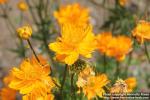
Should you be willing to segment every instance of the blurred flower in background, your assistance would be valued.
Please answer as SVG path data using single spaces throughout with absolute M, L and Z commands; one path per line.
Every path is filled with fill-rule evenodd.
M 27 2 L 21 1 L 20 2 L 19 1 L 17 5 L 19 10 L 24 11 L 28 10 L 28 5 L 25 3 Z
M 144 20 L 140 20 L 137 24 L 137 26 L 133 29 L 132 33 L 135 38 L 136 36 L 137 41 L 141 44 L 143 44 L 145 40 L 150 40 L 150 22 Z
M 89 23 L 89 17 L 90 19 L 89 13 L 89 9 L 87 8 L 82 7 L 80 4 L 76 3 L 68 5 L 64 6 L 61 6 L 59 9 L 59 11 L 56 11 L 54 12 L 54 16 L 57 20 L 60 25 L 68 23 L 82 25 Z
M 3 4 L 7 2 L 9 0 L 0 0 L 0 4 Z

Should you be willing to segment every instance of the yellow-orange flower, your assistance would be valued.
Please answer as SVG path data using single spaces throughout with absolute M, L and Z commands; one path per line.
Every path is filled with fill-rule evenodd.
M 135 77 L 130 77 L 126 79 L 125 82 L 127 85 L 127 90 L 128 92 L 132 92 L 134 88 L 135 88 L 137 84 L 136 79 Z
M 102 88 L 105 86 L 109 83 L 109 80 L 108 80 L 106 75 L 105 74 L 101 74 L 103 75 L 91 76 L 89 77 L 86 85 L 85 86 L 84 85 L 82 89 L 84 94 L 87 96 L 88 100 L 90 100 L 95 97 L 97 96 L 102 97 L 103 97 L 103 95 L 105 92 L 106 91 Z
M 21 11 L 25 11 L 28 10 L 28 5 L 25 3 L 27 2 L 21 1 L 17 4 L 19 10 L 20 9 Z
M 112 88 L 111 86 L 110 93 L 127 93 L 127 85 L 124 80 L 120 79 L 119 78 L 113 86 Z
M 29 26 L 24 26 L 19 28 L 18 27 L 17 32 L 20 37 L 21 38 L 26 40 L 30 38 L 32 34 L 32 28 Z
M 13 77 L 12 73 L 10 72 L 8 76 L 4 77 L 3 81 L 5 86 L 9 86 L 7 85 L 12 81 Z
M 109 49 L 108 44 L 112 39 L 112 33 L 110 32 L 103 32 L 99 34 L 98 34 L 96 38 L 97 42 L 97 46 L 98 50 L 102 53 L 106 53 Z
M 0 0 L 0 4 L 3 4 L 7 2 L 9 0 Z
M 16 100 L 16 95 L 17 91 L 8 87 L 8 85 L 11 81 L 13 78 L 12 74 L 10 73 L 8 76 L 4 77 L 3 82 L 4 82 L 4 86 L 0 91 L 0 100 Z
M 104 32 L 98 35 L 97 36 L 96 41 L 97 39 L 97 47 L 100 52 L 105 54 L 106 55 L 110 57 L 114 57 L 119 61 L 125 60 L 124 59 L 127 53 L 128 54 L 132 49 L 132 41 L 129 37 L 125 36 L 121 35 L 123 36 L 112 36 L 112 33 L 110 32 Z
M 45 93 L 41 94 L 40 91 L 41 90 L 36 89 L 38 90 L 33 91 L 29 94 L 23 96 L 22 99 L 25 100 L 54 100 L 54 95 L 50 93 Z
M 102 88 L 105 86 L 109 83 L 109 81 L 106 75 L 104 74 L 99 75 L 95 75 L 95 73 L 92 68 L 88 65 L 87 66 L 84 70 L 79 73 L 78 77 L 78 81 L 76 83 L 79 89 L 79 92 L 83 91 L 83 93 L 87 96 L 88 100 L 90 100 L 97 96 L 102 97 L 103 97 L 103 95 L 105 92 L 106 91 Z
M 60 61 L 64 62 L 69 65 L 73 64 L 79 57 L 79 55 L 80 55 L 84 57 L 89 58 L 91 57 L 91 53 L 92 53 L 96 46 L 95 42 L 95 37 L 92 31 L 92 26 L 90 25 L 82 26 L 82 27 L 70 24 L 66 24 L 62 26 L 61 31 L 61 37 L 58 38 L 56 42 L 52 43 L 49 44 L 49 48 L 54 51 L 56 52 L 56 58 Z
M 132 77 L 129 78 L 125 80 L 119 79 L 118 79 L 114 85 L 110 90 L 110 93 L 129 93 L 133 91 L 133 90 L 136 86 L 136 78 Z
M 68 23 L 81 25 L 86 24 L 89 22 L 89 10 L 86 8 L 81 7 L 80 4 L 76 3 L 69 5 L 60 7 L 59 11 L 55 11 L 54 14 L 55 17 L 58 21 L 60 25 L 63 24 Z
M 126 54 L 128 54 L 132 49 L 132 41 L 129 37 L 125 36 L 121 35 L 123 36 L 120 36 L 114 37 L 108 45 L 109 49 L 106 53 L 106 55 L 111 56 L 109 57 L 114 57 L 119 61 L 121 61 L 125 59 Z
M 35 93 L 36 95 L 36 97 L 44 97 L 50 93 L 51 93 L 52 88 L 56 86 L 55 85 L 51 77 L 49 76 L 50 72 L 50 67 L 46 60 L 41 56 L 38 56 L 39 60 L 40 58 L 40 63 L 37 61 L 35 57 L 34 57 L 30 60 L 31 59 L 26 59 L 21 63 L 20 68 L 18 68 L 14 67 L 12 70 L 13 78 L 14 79 L 10 82 L 9 87 L 16 90 L 19 90 L 20 94 L 23 94 L 24 96 L 29 95 L 31 95 Z
M 90 76 L 95 76 L 95 73 L 92 68 L 88 65 L 87 66 L 84 70 L 79 73 L 78 77 L 78 81 L 76 83 L 79 88 L 81 88 L 87 84 L 87 81 Z
M 140 20 L 136 27 L 133 29 L 132 34 L 135 38 L 136 37 L 138 42 L 142 44 L 143 44 L 145 40 L 150 40 L 150 22 L 148 22 L 144 20 Z
M 121 6 L 125 6 L 127 2 L 127 0 L 119 0 L 119 3 Z
M 0 100 L 16 100 L 16 90 L 14 90 L 8 87 L 5 87 L 1 89 L 0 92 Z

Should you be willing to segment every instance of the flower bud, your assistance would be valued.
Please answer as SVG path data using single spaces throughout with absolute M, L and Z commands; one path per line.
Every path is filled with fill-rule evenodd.
M 17 29 L 17 32 L 18 34 L 21 38 L 26 40 L 30 38 L 32 34 L 32 28 L 29 26 L 24 26 L 22 27 Z
M 24 11 L 28 10 L 28 5 L 24 2 L 22 1 L 17 4 L 19 5 L 17 5 L 19 10 Z

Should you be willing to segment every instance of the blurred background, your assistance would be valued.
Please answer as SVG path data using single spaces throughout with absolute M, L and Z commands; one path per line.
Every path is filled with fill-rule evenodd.
M 49 26 L 52 30 L 49 30 L 52 38 L 47 40 L 48 43 L 55 40 L 55 37 L 58 36 L 59 30 L 59 29 L 55 20 L 53 17 L 53 11 L 57 10 L 60 5 L 63 5 L 72 3 L 77 2 L 86 7 L 90 9 L 91 23 L 93 24 L 95 33 L 99 33 L 105 31 L 111 31 L 112 26 L 116 24 L 116 26 L 113 31 L 114 34 L 130 34 L 130 33 L 132 29 L 135 25 L 136 19 L 138 20 L 144 17 L 149 17 L 150 11 L 150 0 L 125 0 L 127 1 L 126 6 L 125 4 L 123 8 L 115 8 L 115 0 L 49 0 L 49 6 L 47 12 L 49 12 L 48 17 L 50 17 L 46 20 L 50 21 L 50 24 L 44 24 Z M 36 14 L 36 9 L 35 11 L 33 7 L 32 13 L 30 10 L 24 11 L 20 11 L 18 8 L 18 3 L 23 0 L 8 0 L 6 7 L 6 10 L 9 17 L 9 20 L 5 20 L 5 17 L 4 12 L 1 8 L 0 13 L 1 17 L 0 18 L 0 68 L 0 78 L 2 79 L 9 71 L 13 66 L 18 66 L 22 58 L 22 51 L 24 50 L 18 51 L 17 52 L 18 49 L 21 45 L 20 41 L 16 36 L 14 31 L 14 27 L 15 28 L 19 27 L 25 24 L 30 24 L 32 27 L 34 32 L 36 33 L 38 28 L 37 29 L 38 24 L 34 22 L 34 16 L 38 21 L 39 19 Z M 149 75 L 150 69 L 150 65 L 144 52 L 144 47 L 139 45 L 135 45 L 135 50 L 132 54 L 132 59 L 129 65 L 128 62 L 130 59 L 128 55 L 127 59 L 121 64 L 122 70 L 126 70 L 126 66 L 129 66 L 128 71 L 128 76 L 134 76 L 137 78 L 139 85 L 138 83 L 138 88 L 142 91 L 149 91 L 150 93 L 150 77 L 149 79 L 150 73 Z M 31 41 L 36 51 L 36 52 L 40 53 L 42 52 L 41 47 L 42 49 L 39 39 L 38 40 L 39 37 L 35 35 Z M 32 7 L 34 1 L 35 4 L 43 0 L 28 0 Z M 26 42 L 22 41 L 25 48 L 26 49 L 28 49 Z M 30 49 L 26 53 L 26 55 L 30 55 L 31 53 Z M 150 45 L 148 45 L 148 51 L 150 51 Z M 4 4 L 2 6 L 5 8 Z M 96 57 L 96 52 L 94 56 Z M 20 44 L 17 43 L 19 42 Z

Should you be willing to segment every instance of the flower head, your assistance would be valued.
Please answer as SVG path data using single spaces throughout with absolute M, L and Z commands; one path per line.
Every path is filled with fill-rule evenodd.
M 54 100 L 54 95 L 50 93 L 46 94 L 48 93 L 45 93 L 41 94 L 38 89 L 31 92 L 31 93 L 23 96 L 22 99 L 25 100 Z
M 95 75 L 95 73 L 92 69 L 92 68 L 88 66 L 81 72 L 80 72 L 78 76 L 78 80 L 76 84 L 77 84 L 78 88 L 80 89 L 79 92 L 83 91 L 83 93 L 87 96 L 88 100 L 90 100 L 97 96 L 102 97 L 104 96 L 102 96 L 105 92 L 106 91 L 102 88 L 105 86 L 109 83 L 109 81 L 106 75 L 104 74 L 99 75 Z
M 121 61 L 125 59 L 126 54 L 128 54 L 132 49 L 132 41 L 129 37 L 125 36 L 116 36 L 118 37 L 114 37 L 108 45 L 109 49 L 106 53 L 106 55 L 111 56 L 109 57 L 114 57 L 119 61 Z
M 58 38 L 56 42 L 52 43 L 49 44 L 49 48 L 54 51 L 56 52 L 56 58 L 60 61 L 64 62 L 69 65 L 71 65 L 79 58 L 79 54 L 80 55 L 84 57 L 89 58 L 91 57 L 91 53 L 92 53 L 96 46 L 95 41 L 95 37 L 92 31 L 92 27 L 91 25 L 87 25 L 83 27 L 78 26 L 70 24 L 66 24 L 62 26 L 61 31 L 61 37 Z
M 142 43 L 146 40 L 150 40 L 150 22 L 144 21 L 145 20 L 140 20 L 136 27 L 133 29 L 132 34 L 135 38 L 136 36 L 137 41 L 141 44 L 144 44 Z
M 89 10 L 86 8 L 81 7 L 80 4 L 76 3 L 69 5 L 60 7 L 59 11 L 55 11 L 54 14 L 55 17 L 58 21 L 60 25 L 62 24 L 69 23 L 81 25 L 86 24 L 89 22 Z
M 86 85 L 84 86 L 83 86 L 82 90 L 83 88 L 83 93 L 87 96 L 88 100 L 90 100 L 95 97 L 97 96 L 102 97 L 103 97 L 103 95 L 105 92 L 106 91 L 102 88 L 105 86 L 109 83 L 109 80 L 108 80 L 106 75 L 104 74 L 100 75 L 94 76 L 90 76 L 88 80 Z
M 17 29 L 17 32 L 18 34 L 21 38 L 26 40 L 30 38 L 32 34 L 32 28 L 29 26 L 24 26 L 22 27 Z
M 11 73 L 7 76 L 5 78 L 4 76 L 3 83 L 4 81 L 4 86 L 1 90 L 0 88 L 0 100 L 16 100 L 16 95 L 17 91 L 8 87 L 8 84 L 12 81 L 13 77 Z
M 26 2 L 22 1 L 20 1 L 17 6 L 18 6 L 18 9 L 22 11 L 24 11 L 28 10 L 28 4 L 27 6 Z
M 96 41 L 97 39 L 97 47 L 99 51 L 107 56 L 111 57 L 115 57 L 118 61 L 121 61 L 125 59 L 126 54 L 128 54 L 132 49 L 132 41 L 129 37 L 125 36 L 121 35 L 123 36 L 112 36 L 112 33 L 108 32 L 104 32 L 98 35 Z
M 91 76 L 95 76 L 95 73 L 92 68 L 88 65 L 87 66 L 84 70 L 79 73 L 78 77 L 78 81 L 76 83 L 79 88 L 81 88 L 86 85 L 89 77 Z
M 102 53 L 106 53 L 109 49 L 108 44 L 112 39 L 112 33 L 110 32 L 102 32 L 104 33 L 100 33 L 99 36 L 98 34 L 96 38 L 97 42 L 97 46 L 98 50 Z
M 8 76 L 4 77 L 3 81 L 5 86 L 9 86 L 7 85 L 12 81 L 13 77 L 12 73 L 10 72 Z
M 8 87 L 5 87 L 1 89 L 0 92 L 0 100 L 16 100 L 16 90 L 14 90 Z
M 125 82 L 127 85 L 127 90 L 128 92 L 132 92 L 134 88 L 135 88 L 137 84 L 136 79 L 135 77 L 130 77 L 126 79 Z
M 119 0 L 119 4 L 122 6 L 125 6 L 128 0 Z
M 46 61 L 42 56 L 38 56 L 39 60 L 40 58 L 40 63 L 37 61 L 35 57 L 34 57 L 31 59 L 26 59 L 21 63 L 20 68 L 13 67 L 15 68 L 12 69 L 12 73 L 14 77 L 12 81 L 10 82 L 9 87 L 16 90 L 19 90 L 20 94 L 23 94 L 24 96 L 33 95 L 31 94 L 36 94 L 36 97 L 44 97 L 50 93 L 51 93 L 52 88 L 56 86 L 55 85 L 51 77 L 49 76 L 50 72 L 50 67 Z
M 125 80 L 119 79 L 118 79 L 112 88 L 110 89 L 110 93 L 129 93 L 133 91 L 133 90 L 136 86 L 136 79 L 133 77 L 131 77 Z
M 110 90 L 110 93 L 127 93 L 127 85 L 124 80 L 120 79 L 119 78 Z

